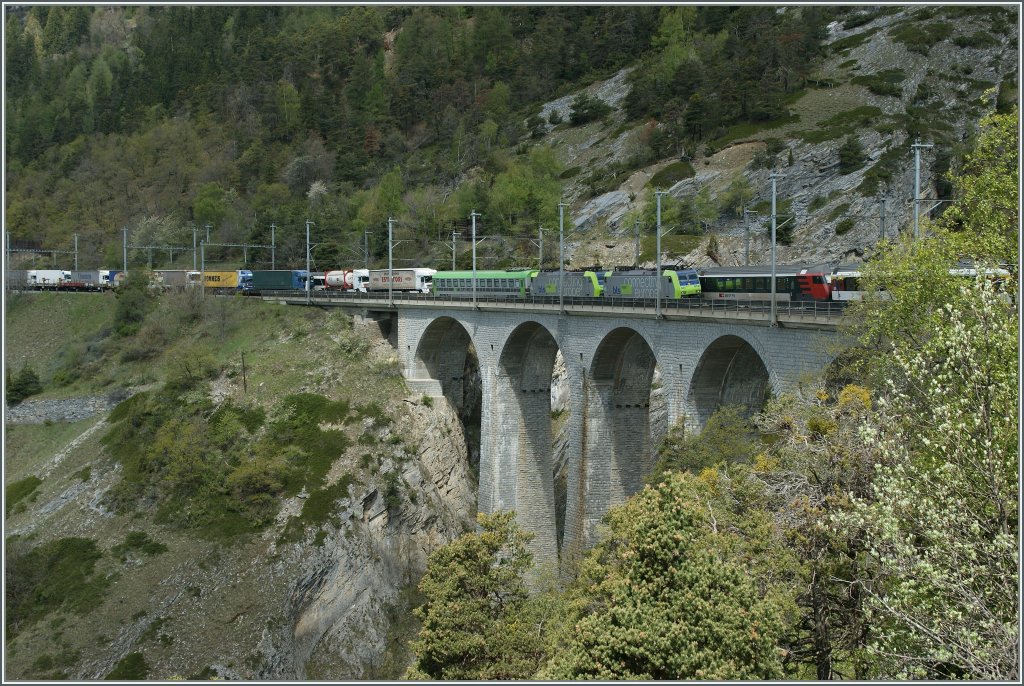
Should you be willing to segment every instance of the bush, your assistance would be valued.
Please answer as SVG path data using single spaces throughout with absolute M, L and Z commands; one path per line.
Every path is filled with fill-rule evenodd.
M 131 336 L 138 332 L 147 315 L 152 308 L 156 298 L 149 287 L 149 279 L 147 275 L 139 270 L 129 272 L 128 276 L 118 289 L 116 293 L 117 301 L 114 317 L 114 330 L 117 335 L 123 337 Z
M 17 503 L 27 498 L 30 498 L 42 482 L 42 480 L 34 475 L 32 475 L 11 483 L 5 489 L 5 499 L 6 513 L 9 517 Z
M 11 537 L 6 542 L 6 622 L 9 635 L 18 631 L 22 626 L 37 621 L 53 611 L 62 610 L 82 614 L 95 608 L 103 601 L 103 593 L 113 579 L 95 573 L 94 568 L 102 553 L 94 540 L 83 538 L 61 538 L 40 545 L 27 551 L 27 543 L 18 537 Z
M 10 367 L 7 368 L 6 391 L 6 400 L 9 405 L 16 405 L 29 396 L 37 394 L 42 391 L 41 383 L 38 375 L 29 365 L 25 365 L 18 374 L 12 377 L 10 373 Z
M 682 180 L 695 176 L 695 170 L 689 162 L 683 161 L 677 161 L 668 165 L 655 174 L 647 185 L 654 188 L 669 188 Z
M 593 97 L 589 95 L 585 92 L 581 92 L 572 102 L 570 112 L 570 125 L 578 126 L 604 117 L 613 109 L 601 100 Z
M 837 236 L 842 235 L 848 232 L 853 229 L 855 225 L 855 221 L 851 218 L 847 218 L 840 222 L 835 226 L 835 233 Z
M 150 538 L 146 532 L 136 531 L 131 531 L 127 535 L 123 543 L 116 545 L 111 548 L 111 553 L 123 562 L 127 559 L 129 552 L 136 550 L 148 556 L 152 556 L 164 553 L 168 550 L 167 546 Z
M 863 149 L 857 137 L 851 134 L 840 148 L 838 152 L 840 164 L 839 169 L 841 174 L 848 174 L 861 168 L 865 162 L 865 157 Z
M 105 676 L 105 680 L 129 681 L 136 680 L 144 680 L 149 673 L 150 669 L 143 655 L 137 651 L 129 654 L 120 660 L 112 671 Z
M 869 91 L 877 95 L 896 97 L 902 96 L 902 88 L 900 85 L 906 78 L 906 74 L 900 69 L 889 69 L 869 75 L 862 75 L 854 77 L 850 82 L 867 87 Z

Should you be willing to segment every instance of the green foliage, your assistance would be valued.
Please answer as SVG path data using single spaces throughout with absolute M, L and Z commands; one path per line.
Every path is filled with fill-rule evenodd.
M 935 22 L 925 25 L 918 17 L 917 21 L 907 22 L 890 30 L 889 35 L 897 42 L 904 44 L 908 50 L 922 54 L 927 55 L 933 45 L 948 38 L 953 33 L 953 26 L 946 22 Z
M 852 218 L 847 218 L 835 224 L 834 231 L 837 236 L 843 235 L 855 227 L 855 220 Z
M 695 174 L 695 170 L 689 162 L 685 161 L 674 161 L 660 170 L 652 177 L 648 183 L 648 187 L 667 189 L 679 182 L 688 178 L 692 178 Z
M 877 95 L 900 97 L 902 94 L 902 88 L 900 85 L 906 78 L 906 74 L 900 69 L 888 69 L 874 74 L 857 76 L 850 80 L 852 83 L 863 85 L 868 88 L 868 90 Z
M 859 46 L 870 40 L 871 37 L 881 29 L 876 28 L 870 30 L 854 34 L 833 42 L 830 44 L 830 48 L 833 53 L 843 53 Z
M 862 568 L 874 571 L 865 584 L 864 621 L 870 629 L 865 646 L 879 678 L 945 678 L 1004 679 L 1016 674 L 1016 619 L 1019 601 L 1015 585 L 1002 582 L 1014 577 L 1019 555 L 1017 409 L 1019 313 L 1000 290 L 1016 288 L 1015 276 L 1000 288 L 986 278 L 973 280 L 948 274 L 955 261 L 966 254 L 983 265 L 1011 258 L 1017 252 L 1017 232 L 1007 232 L 1003 222 L 1016 219 L 1016 197 L 1017 114 L 989 118 L 961 174 L 953 179 L 963 201 L 937 225 L 927 226 L 929 240 L 884 245 L 864 272 L 868 288 L 885 288 L 889 297 L 860 306 L 861 339 L 868 354 L 867 378 L 886 391 L 860 435 L 876 466 L 871 488 L 858 490 L 848 506 L 835 513 L 836 532 L 848 540 L 866 540 Z
M 585 92 L 581 92 L 572 102 L 570 108 L 570 117 L 569 121 L 572 126 L 579 126 L 597 120 L 602 119 L 613 109 L 601 100 L 592 96 Z
M 470 533 L 432 552 L 419 588 L 426 602 L 414 611 L 423 623 L 420 633 L 412 644 L 417 660 L 407 675 L 411 678 L 455 680 L 524 679 L 532 676 L 545 656 L 543 636 L 523 616 L 528 596 L 523 576 L 532 561 L 526 546 L 530 537 L 514 525 L 514 512 L 504 512 L 491 515 L 478 514 L 479 533 Z
M 865 172 L 863 180 L 856 190 L 865 197 L 873 197 L 879 194 L 883 184 L 888 184 L 898 171 L 900 165 L 909 153 L 902 147 L 894 147 L 882 153 L 878 161 Z
M 288 463 L 292 466 L 284 485 L 286 494 L 293 495 L 304 486 L 311 488 L 319 486 L 333 462 L 349 447 L 350 442 L 343 428 L 322 429 L 320 424 L 342 424 L 348 415 L 350 405 L 345 401 L 333 401 L 314 394 L 305 393 L 287 396 L 282 403 L 283 414 L 269 426 L 266 450 L 273 452 L 291 446 L 294 450 L 289 454 Z
M 740 173 L 732 180 L 727 188 L 719 196 L 718 202 L 720 211 L 724 213 L 730 213 L 734 216 L 739 218 L 743 217 L 743 210 L 747 208 L 754 195 L 753 189 L 748 179 Z
M 299 515 L 290 519 L 282 535 L 283 541 L 296 542 L 301 540 L 306 529 L 310 527 L 318 528 L 330 521 L 336 527 L 341 525 L 341 521 L 337 516 L 337 500 L 349 497 L 349 488 L 358 482 L 353 475 L 345 473 L 337 483 L 312 492 L 305 500 L 301 511 Z
M 11 367 L 7 365 L 5 382 L 6 392 L 6 402 L 10 405 L 16 405 L 26 398 L 41 392 L 42 386 L 38 375 L 31 366 L 25 364 L 17 375 L 11 376 Z
M 14 511 L 16 505 L 23 500 L 28 499 L 32 499 L 36 490 L 43 481 L 35 475 L 31 475 L 22 479 L 12 482 L 5 487 L 5 511 L 8 516 Z
M 880 574 L 866 603 L 873 628 L 870 650 L 878 656 L 882 678 L 970 678 L 992 680 L 1013 678 L 1018 668 L 1016 658 L 1018 599 L 1015 579 L 1019 555 L 1017 415 L 1018 315 L 985 280 L 962 284 L 956 298 L 941 309 L 923 346 L 897 345 L 890 368 L 890 391 L 867 441 L 886 457 L 878 466 L 871 496 L 860 500 L 840 524 L 870 539 L 869 558 Z
M 650 487 L 608 514 L 609 537 L 595 548 L 584 564 L 574 625 L 540 676 L 553 679 L 729 680 L 782 678 L 783 672 L 777 643 L 782 621 L 777 602 L 761 593 L 743 563 L 743 544 L 736 535 L 715 527 L 699 494 L 703 488 L 688 475 L 673 474 L 654 488 Z
M 979 31 L 968 35 L 962 35 L 954 37 L 953 43 L 961 48 L 969 48 L 982 49 L 992 47 L 998 45 L 998 40 L 988 33 L 983 31 Z
M 739 406 L 723 406 L 711 415 L 701 433 L 688 434 L 682 420 L 670 429 L 658 450 L 659 460 L 650 479 L 652 483 L 662 479 L 667 472 L 688 471 L 695 474 L 719 464 L 750 463 L 757 449 L 755 428 L 749 417 L 749 409 Z
M 840 163 L 839 169 L 842 174 L 848 174 L 862 167 L 865 161 L 865 157 L 862 145 L 857 137 L 850 135 L 839 149 L 838 154 Z
M 131 531 L 125 536 L 125 541 L 112 547 L 110 551 L 112 555 L 119 558 L 123 562 L 127 560 L 129 553 L 136 551 L 148 556 L 153 556 L 164 553 L 168 550 L 167 546 L 150 538 L 146 532 L 138 531 Z
M 1020 221 L 1018 209 L 1019 185 L 1018 154 L 1019 141 L 1018 134 L 1019 109 L 1006 114 L 992 114 L 982 121 L 980 134 L 973 150 L 967 157 L 959 174 L 954 180 L 957 202 L 943 215 L 942 224 L 952 231 L 953 250 L 982 259 L 1014 264 L 1019 243 L 1018 227 Z
M 63 538 L 53 540 L 30 549 L 27 543 L 17 537 L 7 538 L 5 547 L 6 583 L 6 623 L 8 634 L 17 633 L 22 627 L 35 622 L 55 611 L 61 610 L 83 614 L 94 609 L 102 602 L 105 591 L 113 580 L 95 571 L 96 564 L 103 555 L 94 540 L 85 538 Z
M 144 680 L 150 672 L 150 668 L 141 652 L 132 652 L 127 655 L 116 664 L 113 670 L 104 677 L 105 680 L 127 681 L 134 680 Z
M 116 291 L 117 305 L 114 315 L 113 327 L 115 332 L 118 336 L 125 337 L 131 336 L 138 332 L 147 315 L 154 306 L 154 297 L 149 288 L 149 277 L 140 270 L 131 270 L 125 280 Z

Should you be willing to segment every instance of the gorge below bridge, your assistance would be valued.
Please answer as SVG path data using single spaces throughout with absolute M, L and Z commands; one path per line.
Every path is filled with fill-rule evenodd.
M 446 400 L 461 411 L 470 379 L 467 369 L 479 372 L 480 440 L 478 511 L 486 513 L 514 509 L 520 526 L 535 535 L 530 547 L 538 564 L 572 560 L 596 542 L 598 524 L 609 509 L 640 490 L 657 461 L 656 449 L 665 429 L 681 420 L 688 432 L 698 432 L 720 405 L 742 405 L 757 411 L 768 396 L 794 391 L 819 375 L 836 356 L 843 340 L 838 310 L 780 306 L 777 326 L 770 326 L 767 307 L 662 309 L 660 318 L 653 307 L 566 306 L 563 313 L 558 303 L 440 301 L 432 298 L 356 295 L 307 297 L 299 293 L 264 297 L 278 302 L 346 307 L 359 319 L 385 321 L 410 390 Z M 568 392 L 564 482 L 557 515 L 553 456 L 552 381 L 559 352 Z M 656 429 L 651 423 L 652 388 L 658 388 L 668 421 Z

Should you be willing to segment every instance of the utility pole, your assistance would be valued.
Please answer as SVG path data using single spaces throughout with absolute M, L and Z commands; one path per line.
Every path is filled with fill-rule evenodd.
M 930 148 L 934 145 L 920 143 L 920 139 L 917 139 L 911 147 L 915 150 L 915 183 L 914 206 L 914 236 L 915 240 L 920 239 L 919 217 L 920 201 L 920 152 L 921 148 Z
M 539 253 L 539 257 L 538 270 L 542 270 L 543 266 L 543 226 L 539 224 L 539 236 L 538 241 Z
M 886 239 L 886 200 L 887 199 L 883 198 L 879 208 L 879 231 L 882 235 L 882 240 L 885 241 Z
M 564 208 L 568 206 L 566 203 L 558 203 L 559 215 L 559 298 L 560 314 L 564 315 L 565 311 L 564 306 L 564 212 Z
M 389 217 L 388 220 L 388 288 L 389 306 L 393 306 L 393 219 Z
M 193 235 L 193 271 L 197 271 L 197 261 L 198 257 L 197 248 L 197 228 L 193 225 L 192 229 Z
M 272 237 L 271 244 L 271 269 L 274 270 L 275 268 L 275 260 L 276 242 L 275 237 L 276 226 L 273 222 L 271 225 L 271 231 Z
M 476 218 L 481 215 L 476 213 L 474 208 L 470 214 L 472 231 L 471 237 L 472 243 L 472 296 L 474 309 L 477 309 L 477 276 L 476 253 Z
M 655 190 L 656 200 L 656 278 L 655 285 L 656 305 L 655 310 L 656 320 L 661 318 L 661 252 L 661 197 L 667 194 L 667 191 Z
M 306 299 L 307 305 L 310 301 L 310 297 L 312 277 L 310 269 L 310 225 L 314 223 L 307 219 L 305 223 L 306 227 L 306 278 L 305 283 Z
M 127 226 L 124 226 L 122 232 L 123 230 L 123 271 L 125 275 L 125 278 L 127 278 L 128 269 L 127 260 Z
M 74 267 L 75 271 L 78 271 L 79 264 L 78 261 L 78 233 L 73 234 L 74 238 Z
M 200 266 L 200 282 L 199 280 L 200 296 L 205 299 L 205 242 L 200 240 L 200 253 L 201 257 Z
M 451 244 L 452 250 L 452 271 L 456 271 L 456 245 L 457 237 L 461 234 L 453 229 L 452 232 L 452 240 Z
M 368 242 L 369 231 L 364 231 L 364 268 L 368 270 L 369 253 Z
M 206 233 L 206 237 L 205 242 L 208 243 L 210 242 L 210 238 L 209 231 L 210 233 L 211 224 L 207 223 L 208 224 L 205 224 Z
M 777 226 L 776 207 L 776 181 L 779 175 L 773 171 L 770 176 L 772 187 L 771 212 L 771 287 L 770 320 L 770 326 L 777 327 L 776 292 L 776 230 Z

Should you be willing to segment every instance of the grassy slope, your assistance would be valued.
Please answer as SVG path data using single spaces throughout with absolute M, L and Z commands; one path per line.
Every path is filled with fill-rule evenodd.
M 283 624 L 288 586 L 297 576 L 301 555 L 277 545 L 280 533 L 302 502 L 286 503 L 282 516 L 265 532 L 224 543 L 198 539 L 192 532 L 154 524 L 146 511 L 117 515 L 104 511 L 98 496 L 119 479 L 119 471 L 100 445 L 102 426 L 73 450 L 44 478 L 25 510 L 5 520 L 7 533 L 20 533 L 31 547 L 66 536 L 94 538 L 105 553 L 96 566 L 98 576 L 110 577 L 109 587 L 98 592 L 96 609 L 84 615 L 59 610 L 7 637 L 8 674 L 15 678 L 101 678 L 126 653 L 141 651 L 152 670 L 148 677 L 191 676 L 216 662 L 249 676 L 260 661 L 253 651 L 264 628 Z M 387 411 L 395 411 L 394 401 L 406 393 L 389 346 L 352 329 L 341 311 L 290 307 L 239 298 L 208 301 L 200 321 L 161 333 L 153 328 L 159 321 L 175 323 L 181 304 L 168 301 L 151 315 L 139 336 L 168 335 L 164 348 L 148 360 L 123 362 L 123 352 L 141 344 L 138 340 L 107 339 L 98 343 L 104 351 L 87 378 L 48 394 L 73 394 L 161 380 L 182 356 L 198 352 L 212 356 L 222 373 L 213 383 L 213 397 L 253 401 L 273 412 L 282 394 L 306 391 L 365 404 L 368 388 Z M 47 294 L 12 305 L 5 334 L 9 351 L 44 370 L 58 369 L 63 351 L 79 342 L 65 335 L 65 345 L 35 346 L 33 341 L 57 320 L 65 330 L 87 338 L 109 325 L 113 310 L 107 300 L 71 294 Z M 31 475 L 41 476 L 49 458 L 97 421 L 93 419 L 71 425 L 10 426 L 5 449 L 5 485 Z M 168 552 L 150 557 L 136 552 L 123 561 L 109 551 L 135 529 L 168 546 Z M 354 445 L 342 460 L 352 472 L 364 447 Z M 241 353 L 245 353 L 247 393 L 242 386 Z

